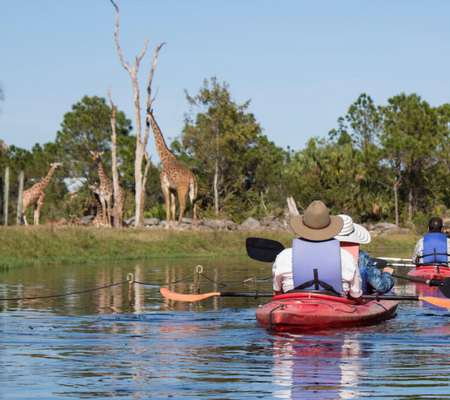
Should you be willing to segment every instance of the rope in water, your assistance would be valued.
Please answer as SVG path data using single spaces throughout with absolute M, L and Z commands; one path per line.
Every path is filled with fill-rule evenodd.
M 207 276 L 203 273 L 203 267 L 200 265 L 198 265 L 195 272 L 179 280 L 167 283 L 157 284 L 159 283 L 147 283 L 135 281 L 132 273 L 128 273 L 127 280 L 99 287 L 96 287 L 79 291 L 41 296 L 13 298 L 0 298 L 0 301 L 11 301 L 34 300 L 61 297 L 75 295 L 101 290 L 112 287 L 128 283 L 131 285 L 133 283 L 143 285 L 154 286 L 158 286 L 173 285 L 187 280 L 191 278 L 196 275 L 202 276 L 211 282 L 222 286 L 226 286 L 239 283 L 246 283 L 250 281 L 255 283 L 259 281 L 255 278 L 250 278 L 245 280 L 241 282 L 228 283 L 223 283 L 217 282 Z
M 67 293 L 57 294 L 42 296 L 29 297 L 13 298 L 0 298 L 0 301 L 10 301 L 31 300 L 40 299 L 53 298 L 73 295 L 85 293 L 104 289 L 130 282 L 127 280 L 124 281 L 100 287 L 97 287 L 80 291 Z

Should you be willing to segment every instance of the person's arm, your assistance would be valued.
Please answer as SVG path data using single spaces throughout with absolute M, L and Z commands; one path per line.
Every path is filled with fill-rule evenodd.
M 347 297 L 351 298 L 359 302 L 362 302 L 362 281 L 358 266 L 355 259 L 350 253 L 345 250 L 341 249 L 341 265 L 343 289 Z
M 278 260 L 280 265 L 281 264 L 281 260 L 280 262 L 278 255 L 272 267 L 273 279 L 273 284 L 274 294 L 275 296 L 285 293 L 283 292 L 282 281 L 282 275 L 281 275 L 279 270 L 279 266 L 277 263 Z
M 393 273 L 393 269 L 388 267 L 384 268 L 382 272 L 373 264 L 368 253 L 361 251 L 360 254 L 360 261 L 364 263 L 363 266 L 367 268 L 367 280 L 368 282 L 376 293 L 386 293 L 390 291 L 394 285 L 394 281 L 391 275 Z

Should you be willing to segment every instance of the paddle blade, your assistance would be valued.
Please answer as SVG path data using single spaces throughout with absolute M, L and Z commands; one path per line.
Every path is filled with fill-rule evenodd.
M 247 255 L 248 253 L 249 257 L 258 261 L 267 262 L 274 262 L 278 254 L 283 250 L 284 250 L 284 246 L 279 242 L 272 240 L 268 239 L 256 238 L 247 238 L 246 243 Z
M 205 299 L 209 297 L 216 296 L 220 296 L 220 292 L 212 292 L 204 294 L 194 295 L 184 294 L 180 294 L 169 290 L 165 288 L 160 288 L 160 291 L 163 296 L 169 299 L 174 300 L 188 302 L 193 302 Z
M 425 301 L 431 304 L 441 307 L 445 308 L 450 309 L 450 300 L 446 299 L 443 299 L 435 297 L 419 297 L 419 300 Z
M 445 297 L 450 298 L 450 278 L 447 278 L 442 281 L 436 281 L 432 280 L 430 286 L 438 286 L 441 292 Z

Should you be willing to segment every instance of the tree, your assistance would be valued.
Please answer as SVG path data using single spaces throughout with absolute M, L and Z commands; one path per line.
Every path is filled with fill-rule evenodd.
M 425 199 L 428 189 L 426 184 L 427 176 L 438 165 L 437 149 L 443 138 L 443 129 L 439 121 L 437 109 L 431 107 L 416 94 L 407 95 L 403 93 L 388 99 L 388 105 L 381 108 L 383 120 L 383 131 L 381 135 L 381 144 L 385 159 L 393 171 L 393 184 L 398 186 L 401 181 L 406 188 L 408 211 L 408 219 L 411 220 L 418 209 L 418 204 Z
M 136 136 L 135 167 L 135 228 L 143 227 L 143 208 L 145 200 L 145 185 L 151 165 L 150 159 L 146 151 L 149 136 L 150 124 L 148 119 L 153 100 L 151 97 L 151 88 L 154 71 L 157 63 L 157 56 L 161 48 L 166 43 L 162 42 L 157 48 L 154 54 L 153 63 L 150 72 L 149 82 L 147 88 L 146 126 L 144 137 L 141 136 L 141 124 L 140 103 L 139 88 L 137 75 L 140 62 L 147 49 L 148 39 L 146 39 L 142 52 L 135 60 L 133 68 L 130 67 L 129 63 L 124 61 L 118 39 L 119 13 L 119 8 L 115 2 L 112 0 L 111 1 L 116 11 L 116 19 L 114 35 L 118 56 L 122 66 L 127 70 L 131 77 L 134 96 L 134 101 L 136 117 L 136 128 L 137 132 Z M 146 165 L 143 167 L 144 161 Z
M 58 152 L 59 158 L 62 163 L 61 170 L 65 171 L 67 176 L 81 182 L 93 180 L 98 181 L 98 172 L 92 160 L 90 151 L 94 151 L 105 152 L 101 160 L 110 160 L 111 156 L 111 144 L 110 140 L 112 131 L 110 121 L 112 110 L 106 103 L 106 99 L 95 96 L 92 97 L 84 96 L 81 101 L 72 106 L 72 111 L 65 114 L 61 125 L 61 129 L 56 133 L 56 143 L 58 146 Z M 123 112 L 117 110 L 116 115 L 117 141 L 119 146 L 125 146 L 130 139 L 129 135 L 132 129 L 130 120 L 128 120 Z M 125 166 L 130 160 L 121 159 L 122 163 L 126 160 Z
M 261 129 L 253 115 L 245 112 L 249 105 L 250 100 L 242 105 L 238 105 L 232 100 L 226 82 L 220 85 L 214 76 L 209 83 L 206 79 L 198 95 L 191 97 L 186 91 L 186 97 L 191 106 L 199 110 L 194 122 L 190 116 L 186 116 L 182 139 L 182 144 L 185 150 L 191 157 L 195 157 L 198 171 L 203 172 L 206 184 L 211 190 L 206 189 L 206 195 L 212 199 L 215 217 L 218 217 L 222 209 L 226 204 L 228 199 L 241 194 L 250 178 L 245 158 L 250 150 L 256 146 L 258 136 L 261 134 Z

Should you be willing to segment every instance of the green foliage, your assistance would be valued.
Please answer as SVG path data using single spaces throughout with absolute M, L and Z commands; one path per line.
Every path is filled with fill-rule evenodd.
M 165 204 L 163 203 L 158 203 L 154 205 L 149 209 L 147 206 L 145 213 L 144 211 L 144 218 L 157 218 L 161 220 L 165 220 L 166 219 L 166 215 Z
M 282 149 L 268 139 L 253 114 L 248 112 L 250 101 L 238 105 L 232 98 L 229 86 L 213 78 L 206 80 L 195 96 L 185 95 L 192 109 L 186 119 L 182 134 L 169 145 L 181 163 L 193 171 L 198 181 L 198 197 L 197 206 L 199 218 L 227 218 L 239 223 L 250 217 L 257 218 L 269 215 L 284 216 L 287 197 L 293 196 L 301 213 L 313 200 L 322 199 L 333 213 L 348 213 L 358 222 L 373 221 L 394 221 L 415 223 L 419 231 L 426 229 L 428 219 L 434 215 L 446 216 L 450 205 L 450 103 L 433 108 L 416 94 L 392 96 L 383 106 L 376 106 L 370 96 L 362 93 L 350 107 L 346 115 L 338 119 L 336 128 L 330 131 L 328 139 L 311 138 L 302 150 Z M 94 212 L 94 202 L 88 184 L 99 180 L 97 168 L 90 154 L 91 150 L 103 151 L 102 162 L 107 171 L 111 170 L 110 125 L 111 110 L 104 98 L 84 96 L 65 116 L 54 142 L 34 146 L 30 152 L 11 145 L 5 154 L 0 154 L 0 167 L 3 173 L 5 165 L 10 166 L 10 196 L 9 213 L 10 223 L 15 221 L 19 171 L 25 171 L 25 190 L 40 181 L 47 173 L 52 162 L 62 162 L 62 167 L 56 170 L 47 188 L 41 221 L 86 215 Z M 136 138 L 131 136 L 131 122 L 119 111 L 116 117 L 118 130 L 117 148 L 120 183 L 126 192 L 124 219 L 134 216 L 134 166 Z M 145 217 L 166 218 L 165 205 L 160 182 L 161 165 L 152 165 L 148 176 L 144 213 Z M 79 184 L 75 195 L 67 190 L 68 178 Z M 188 200 L 185 216 L 192 216 L 192 206 Z M 32 220 L 31 208 L 27 219 Z
M 61 126 L 61 130 L 56 133 L 56 145 L 67 177 L 82 178 L 89 181 L 98 180 L 96 166 L 89 151 L 105 152 L 102 156 L 102 163 L 110 169 L 111 157 L 110 151 L 111 125 L 110 120 L 112 111 L 104 98 L 84 96 L 81 101 L 72 106 L 72 111 L 65 114 Z M 131 144 L 132 140 L 126 140 L 132 130 L 131 121 L 126 118 L 124 112 L 118 111 L 116 115 L 117 135 L 117 143 L 122 146 Z M 118 151 L 119 160 L 118 165 L 119 170 L 122 163 L 129 165 L 127 158 L 119 158 L 129 155 L 126 151 Z
M 194 119 L 190 116 L 186 117 L 181 142 L 176 145 L 180 152 L 180 159 L 189 159 L 188 164 L 197 175 L 199 182 L 199 194 L 207 215 L 213 206 L 215 218 L 230 216 L 240 219 L 253 205 L 254 192 L 269 191 L 281 174 L 281 167 L 284 157 L 283 151 L 267 140 L 253 114 L 247 112 L 249 101 L 239 105 L 232 101 L 227 83 L 220 85 L 215 77 L 205 81 L 197 96 L 193 97 L 186 93 L 187 101 L 199 111 Z

